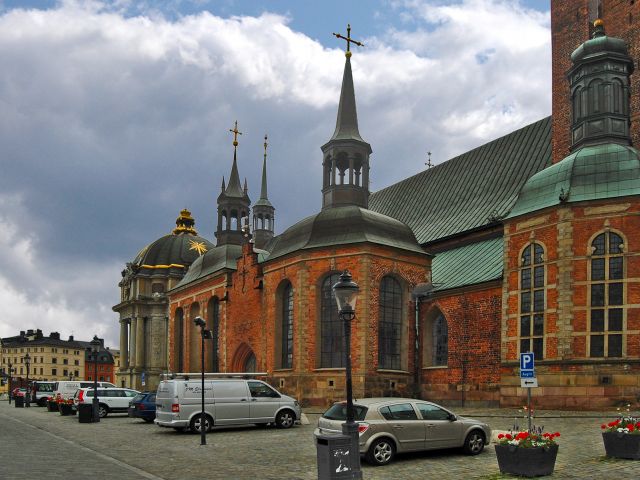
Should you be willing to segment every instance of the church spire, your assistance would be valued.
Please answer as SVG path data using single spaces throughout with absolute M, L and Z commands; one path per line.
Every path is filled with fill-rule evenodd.
M 216 234 L 218 245 L 231 244 L 241 244 L 243 240 L 242 225 L 249 217 L 250 200 L 248 195 L 245 180 L 245 188 L 242 187 L 238 170 L 237 159 L 238 135 L 243 135 L 238 129 L 238 124 L 236 120 L 233 129 L 228 130 L 234 134 L 233 143 L 234 150 L 232 167 L 228 185 L 225 188 L 224 177 L 222 184 L 222 191 L 218 198 L 218 218 Z
M 350 59 L 352 55 L 350 48 L 352 42 L 360 47 L 365 45 L 351 38 L 351 28 L 348 24 L 346 37 L 336 33 L 332 35 L 347 42 L 346 58 L 335 130 L 329 141 L 321 147 L 323 154 L 323 209 L 349 205 L 354 205 L 364 208 L 368 208 L 369 186 L 369 156 L 372 151 L 370 145 L 362 139 L 358 127 L 355 94 Z
M 265 133 L 264 142 L 264 150 L 262 174 L 262 180 L 260 197 L 253 208 L 253 224 L 255 248 L 262 249 L 274 235 L 274 217 L 275 209 L 267 197 L 267 178 L 266 167 L 268 139 Z

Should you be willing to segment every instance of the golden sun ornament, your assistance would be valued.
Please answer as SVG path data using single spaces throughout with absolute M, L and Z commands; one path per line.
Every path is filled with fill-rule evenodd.
M 205 246 L 204 242 L 199 242 L 192 240 L 190 240 L 190 250 L 194 250 L 197 251 L 199 255 L 201 255 L 207 251 L 207 247 Z

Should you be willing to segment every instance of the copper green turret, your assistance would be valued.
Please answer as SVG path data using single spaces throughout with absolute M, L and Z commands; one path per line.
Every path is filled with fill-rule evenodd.
M 264 136 L 264 151 L 261 188 L 260 198 L 255 204 L 252 210 L 253 214 L 253 237 L 255 244 L 255 248 L 262 249 L 274 235 L 274 217 L 275 209 L 268 199 L 267 190 L 267 171 L 266 167 L 267 153 L 267 135 Z

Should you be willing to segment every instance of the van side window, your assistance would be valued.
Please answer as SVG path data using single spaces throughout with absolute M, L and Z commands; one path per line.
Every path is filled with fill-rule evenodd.
M 267 385 L 261 382 L 253 381 L 249 381 L 248 383 L 251 394 L 252 397 L 263 398 L 279 398 L 280 396 L 277 392 Z

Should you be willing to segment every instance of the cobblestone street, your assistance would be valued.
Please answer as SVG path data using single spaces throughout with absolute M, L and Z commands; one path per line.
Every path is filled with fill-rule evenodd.
M 313 434 L 319 412 L 307 412 L 308 425 L 299 425 L 290 430 L 247 428 L 216 429 L 207 436 L 207 446 L 200 446 L 200 436 L 162 428 L 120 415 L 110 415 L 97 424 L 79 424 L 77 416 L 64 417 L 37 407 L 18 409 L 4 401 L 0 403 L 0 442 L 1 448 L 0 479 L 7 480 L 30 478 L 73 478 L 80 474 L 102 479 L 244 479 L 317 479 L 316 453 Z M 601 414 L 594 412 L 540 412 L 534 423 L 545 426 L 545 431 L 561 431 L 559 454 L 553 478 L 580 479 L 640 478 L 640 461 L 606 459 L 600 433 L 600 424 L 615 417 L 615 413 Z M 388 480 L 436 478 L 441 479 L 490 479 L 511 478 L 499 474 L 493 446 L 489 445 L 481 455 L 469 458 L 458 451 L 432 452 L 399 456 L 390 466 L 374 468 L 363 463 L 363 477 L 367 479 Z M 498 430 L 508 429 L 514 422 L 513 411 L 497 410 L 453 409 L 458 413 L 482 419 Z M 526 420 L 519 418 L 520 425 L 526 425 Z

